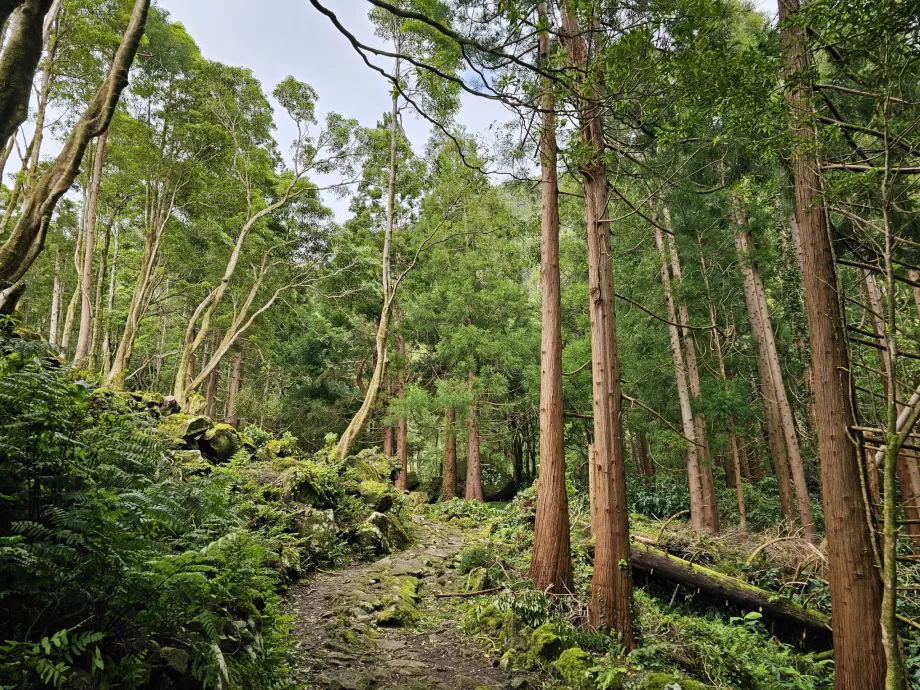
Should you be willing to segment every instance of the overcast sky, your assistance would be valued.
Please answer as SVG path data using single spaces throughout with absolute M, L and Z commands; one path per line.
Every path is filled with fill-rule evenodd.
M 260 0 L 255 11 L 252 0 L 159 0 L 159 5 L 169 11 L 173 20 L 182 22 L 206 58 L 251 69 L 268 93 L 288 74 L 311 85 L 319 95 L 318 111 L 322 119 L 330 110 L 357 119 L 365 126 L 373 126 L 389 108 L 388 82 L 366 66 L 344 37 L 305 0 Z M 471 134 L 482 133 L 495 123 L 508 119 L 507 112 L 496 102 L 465 95 L 459 120 Z M 364 0 L 329 0 L 325 4 L 333 10 L 345 26 L 364 42 L 376 43 L 367 15 L 370 5 Z M 408 113 L 403 120 L 405 128 L 417 151 L 423 146 L 429 132 L 429 124 Z M 283 112 L 276 112 L 277 139 L 283 148 L 293 139 L 293 132 Z M 348 202 L 329 195 L 326 203 L 334 209 L 339 220 L 345 220 Z M 757 0 L 757 5 L 768 12 L 774 11 L 775 0 Z

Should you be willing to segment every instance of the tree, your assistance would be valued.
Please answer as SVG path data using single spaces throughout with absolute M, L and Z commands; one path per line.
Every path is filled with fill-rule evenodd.
M 835 651 L 835 687 L 840 689 L 858 687 L 870 690 L 884 687 L 886 663 L 881 631 L 881 589 L 873 558 L 873 547 L 862 493 L 857 452 L 846 431 L 855 424 L 855 413 L 852 407 L 849 354 L 840 309 L 838 285 L 825 208 L 820 199 L 822 185 L 812 120 L 814 113 L 808 96 L 809 52 L 804 28 L 794 23 L 799 7 L 798 0 L 779 0 L 779 12 L 790 131 L 793 146 L 792 167 L 795 189 L 797 223 L 803 251 L 805 297 L 812 353 L 812 367 L 816 381 L 815 394 L 823 501 L 827 533 Z
M 564 425 L 563 412 L 561 292 L 559 258 L 559 227 L 557 155 L 555 128 L 555 101 L 551 79 L 543 77 L 541 103 L 543 114 L 540 148 L 542 202 L 541 229 L 542 340 L 541 347 L 540 412 L 540 479 L 536 515 L 534 545 L 530 572 L 536 586 L 541 590 L 564 594 L 573 590 L 570 531 L 565 471 Z M 541 59 L 546 66 L 551 54 L 547 10 L 544 2 L 539 8 L 542 31 L 539 39 Z

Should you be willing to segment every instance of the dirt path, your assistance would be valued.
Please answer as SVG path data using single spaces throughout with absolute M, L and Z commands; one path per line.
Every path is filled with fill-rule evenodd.
M 432 593 L 463 588 L 463 576 L 453 569 L 454 559 L 465 544 L 460 531 L 415 516 L 415 542 L 410 548 L 373 563 L 357 564 L 336 572 L 322 573 L 289 591 L 289 613 L 294 617 L 296 679 L 317 690 L 447 690 L 513 690 L 530 687 L 523 677 L 514 678 L 492 666 L 472 642 L 460 634 L 456 600 L 433 598 Z

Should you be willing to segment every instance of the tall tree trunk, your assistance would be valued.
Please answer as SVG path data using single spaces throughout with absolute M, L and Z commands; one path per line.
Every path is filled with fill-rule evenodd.
M 242 371 L 244 359 L 244 345 L 241 345 L 234 355 L 228 395 L 226 419 L 227 423 L 235 427 L 239 426 L 239 419 L 238 412 L 236 408 L 236 401 L 242 386 Z
M 672 272 L 677 288 L 676 308 L 682 336 L 686 362 L 695 434 L 698 445 L 699 468 L 703 502 L 703 517 L 709 530 L 715 533 L 719 533 L 719 518 L 713 479 L 711 454 L 709 449 L 706 419 L 698 410 L 701 403 L 702 392 L 693 334 L 690 328 L 689 311 L 684 294 L 681 268 L 676 239 L 673 233 L 664 239 L 669 248 Z M 666 228 L 672 229 L 670 210 L 666 205 L 663 209 Z
M 401 466 L 401 470 L 396 482 L 396 488 L 402 490 L 408 490 L 408 439 L 407 418 L 402 414 L 397 421 L 397 458 Z M 406 350 L 406 345 L 403 336 L 398 336 L 398 349 L 400 356 L 400 361 L 405 362 Z M 403 399 L 405 391 L 405 372 L 401 370 L 398 391 L 398 397 Z
M 742 464 L 734 418 L 730 415 L 728 419 L 729 437 L 729 444 L 731 455 L 725 466 L 727 486 L 736 490 L 737 503 L 739 516 L 739 529 L 744 536 L 747 532 L 746 509 L 743 493 L 742 470 Z M 718 328 L 717 314 L 711 291 L 701 234 L 697 234 L 697 241 L 699 246 L 701 271 L 706 292 L 706 297 L 712 332 L 713 345 L 717 360 L 723 391 L 728 391 L 728 377 L 720 332 Z
M 107 313 L 111 314 L 114 306 L 114 299 L 116 283 L 117 264 L 119 247 L 119 231 L 117 225 L 113 227 L 114 241 L 113 253 L 110 271 L 110 275 L 106 308 Z M 111 368 L 111 326 L 104 327 L 104 337 L 102 345 L 102 372 L 108 372 Z
M 104 288 L 108 270 L 108 260 L 111 241 L 112 226 L 114 222 L 114 218 L 112 223 L 108 225 L 104 235 L 99 267 L 95 282 L 95 291 L 93 313 L 93 321 L 88 368 L 93 371 L 97 370 L 102 341 L 102 333 L 105 310 L 103 302 L 104 296 Z
M 660 271 L 667 309 L 669 337 L 675 372 L 676 386 L 682 422 L 682 430 L 688 444 L 686 450 L 691 522 L 691 526 L 697 530 L 709 529 L 706 518 L 699 464 L 699 448 L 697 440 L 683 353 L 681 347 L 676 310 L 672 294 L 668 262 L 668 254 L 661 229 L 658 224 L 658 218 L 656 213 L 653 217 L 655 242 L 661 259 L 661 267 Z
M 882 595 L 860 474 L 857 449 L 849 437 L 849 428 L 855 425 L 849 357 L 828 223 L 821 199 L 822 189 L 817 139 L 809 100 L 810 84 L 798 82 L 810 74 L 809 48 L 804 27 L 791 21 L 799 9 L 798 0 L 779 0 L 780 37 L 785 76 L 787 80 L 786 100 L 790 108 L 790 131 L 793 142 L 792 163 L 798 227 L 803 251 L 805 298 L 810 332 L 822 491 L 828 548 L 835 659 L 835 689 L 840 690 L 880 690 L 885 686 L 886 660 L 880 623 Z
M 651 455 L 649 442 L 647 437 L 643 431 L 636 432 L 637 439 L 637 443 L 641 469 L 647 480 L 649 484 L 655 476 L 655 467 Z
M 383 454 L 388 457 L 393 457 L 395 454 L 395 443 L 394 428 L 391 422 L 386 422 L 383 429 Z M 389 402 L 392 392 L 391 386 L 387 385 L 385 388 L 384 409 L 384 417 L 388 419 L 390 406 Z
M 217 406 L 217 399 L 219 387 L 219 377 L 220 367 L 215 367 L 210 373 L 206 379 L 205 394 L 206 403 L 204 415 L 212 419 L 216 418 Z
M 555 103 L 552 80 L 544 76 L 541 101 L 543 116 L 540 150 L 542 178 L 541 253 L 542 325 L 540 399 L 540 473 L 535 521 L 535 532 L 530 574 L 538 589 L 556 594 L 566 594 L 573 591 L 573 580 L 565 470 L 562 369 L 561 297 L 559 255 L 559 227 L 557 153 L 555 130 Z M 541 63 L 547 64 L 550 56 L 550 37 L 545 27 L 538 38 Z M 542 26 L 548 22 L 546 4 L 541 2 L 539 9 Z
M 452 499 L 457 497 L 457 467 L 456 434 L 455 426 L 456 420 L 456 409 L 452 406 L 447 408 L 446 413 L 446 434 L 444 464 L 442 478 L 442 487 L 441 492 L 444 499 Z
M 484 497 L 481 479 L 480 450 L 480 441 L 477 423 L 477 414 L 475 397 L 472 397 L 467 414 L 467 466 L 465 488 L 465 500 L 471 500 L 484 501 Z M 473 396 L 474 373 L 471 369 L 468 373 L 468 390 Z
M 917 504 L 920 493 L 920 472 L 917 467 L 917 455 L 907 449 L 902 449 L 897 455 L 897 471 L 900 487 L 901 501 L 907 520 L 906 531 L 914 542 L 920 544 L 920 508 Z M 864 292 L 871 322 L 879 344 L 884 349 L 878 353 L 886 400 L 889 394 L 889 381 L 896 379 L 889 371 L 887 352 L 888 348 L 885 324 L 885 310 L 878 285 L 874 273 L 863 269 L 862 274 Z M 875 463 L 870 460 L 867 464 L 867 472 L 877 480 L 878 474 Z M 904 405 L 898 401 L 896 405 L 899 417 L 903 411 Z
M 596 83 L 587 73 L 591 68 L 587 43 L 571 0 L 562 0 L 562 39 L 567 51 L 569 64 L 584 75 L 577 86 L 582 90 L 575 105 L 578 113 L 583 154 L 579 167 L 584 189 L 589 283 L 589 305 L 592 356 L 594 444 L 598 467 L 596 492 L 598 516 L 591 601 L 588 612 L 588 622 L 593 627 L 608 626 L 620 636 L 620 642 L 627 651 L 635 647 L 632 622 L 632 588 L 628 512 L 626 500 L 625 459 L 623 443 L 622 397 L 615 325 L 615 303 L 612 271 L 607 169 L 604 157 L 606 142 Z
M 78 279 L 70 298 L 66 312 L 60 348 L 62 353 L 66 356 L 68 352 L 72 333 L 73 323 L 78 302 L 80 295 L 80 286 L 79 277 L 82 271 L 83 259 L 83 227 L 81 222 L 78 239 L 76 240 L 73 258 L 73 262 Z
M 93 267 L 95 232 L 98 214 L 98 200 L 102 176 L 105 150 L 108 136 L 108 129 L 98 137 L 91 185 L 85 217 L 86 227 L 84 245 L 84 262 L 82 268 L 80 281 L 81 297 L 81 315 L 74 361 L 76 368 L 84 368 L 87 362 L 92 331 L 92 311 L 93 301 L 92 297 Z
M 397 174 L 398 108 L 399 93 L 394 88 L 391 105 L 390 140 L 390 164 L 388 174 L 388 182 L 386 216 L 386 225 L 382 255 L 382 280 L 383 304 L 376 337 L 376 359 L 375 368 L 367 387 L 363 403 L 343 433 L 336 447 L 336 454 L 342 459 L 349 454 L 356 439 L 362 430 L 375 404 L 386 369 L 388 331 L 395 294 L 391 285 L 391 260 L 390 256 L 392 239 L 395 223 L 395 187 Z M 398 81 L 400 74 L 400 63 L 397 58 L 394 68 L 394 78 Z
M 49 343 L 53 349 L 57 349 L 58 339 L 58 328 L 60 316 L 60 302 L 62 289 L 61 280 L 61 258 L 60 245 L 55 246 L 55 263 L 51 305 L 49 335 Z
M 801 452 L 791 407 L 785 389 L 763 283 L 759 268 L 753 258 L 754 247 L 748 226 L 748 220 L 739 197 L 733 195 L 733 217 L 736 230 L 735 242 L 741 265 L 746 302 L 754 336 L 758 349 L 758 358 L 764 360 L 763 369 L 770 383 L 769 392 L 773 395 L 779 415 L 788 454 L 789 468 L 795 491 L 797 511 L 805 538 L 815 543 L 817 539 Z

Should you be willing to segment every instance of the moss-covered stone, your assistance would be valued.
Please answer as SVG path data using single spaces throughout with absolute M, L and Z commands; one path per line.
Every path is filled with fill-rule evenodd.
M 211 426 L 211 419 L 202 416 L 179 413 L 164 418 L 157 427 L 158 434 L 162 437 L 181 444 L 200 438 Z
M 593 690 L 594 685 L 588 671 L 594 666 L 593 657 L 577 646 L 563 651 L 557 660 L 552 663 L 552 667 L 563 681 L 573 690 Z
M 482 485 L 484 497 L 486 501 L 502 501 L 512 499 L 517 488 L 511 475 L 506 468 L 496 463 L 490 462 L 485 462 L 482 466 Z
M 352 470 L 359 481 L 372 481 L 386 483 L 393 482 L 399 470 L 399 464 L 393 459 L 371 449 L 366 449 L 353 456 L 349 457 L 346 461 L 346 466 Z
M 419 597 L 418 592 L 419 580 L 412 576 L 396 577 L 391 589 L 390 602 L 378 615 L 376 620 L 378 625 L 384 627 L 413 627 L 421 617 L 417 607 Z
M 289 500 L 309 505 L 320 506 L 326 504 L 326 497 L 314 467 L 306 462 L 295 462 L 291 467 L 283 472 L 281 481 L 284 488 L 284 495 Z
M 651 673 L 644 681 L 639 690 L 706 690 L 706 686 L 697 681 L 688 679 L 680 679 L 675 674 L 655 673 Z
M 295 523 L 298 533 L 303 537 L 308 539 L 311 547 L 321 556 L 329 552 L 337 544 L 337 531 L 333 509 L 322 511 L 307 505 L 302 515 Z
M 215 458 L 219 463 L 230 459 L 242 446 L 239 435 L 235 428 L 228 424 L 218 423 L 210 427 L 204 434 L 200 442 L 201 449 L 208 455 Z
M 416 490 L 420 486 L 421 482 L 416 471 L 409 471 L 406 478 L 407 482 L 407 490 L 412 491 Z
M 268 463 L 272 463 L 279 458 L 287 457 L 291 457 L 291 453 L 289 447 L 281 441 L 277 439 L 268 439 L 256 452 L 256 456 L 258 460 Z
M 409 538 L 397 517 L 391 513 L 373 512 L 358 529 L 356 535 L 358 543 L 368 551 L 377 555 L 383 555 L 405 547 L 409 542 Z
M 192 476 L 203 476 L 208 474 L 212 471 L 214 466 L 206 459 L 202 455 L 200 451 L 196 450 L 177 450 L 172 453 L 173 462 L 172 465 L 174 471 L 180 478 L 184 478 Z
M 207 402 L 204 396 L 198 393 L 192 393 L 187 397 L 186 404 L 186 409 L 190 415 L 202 415 L 207 406 Z
M 547 623 L 534 630 L 529 639 L 528 652 L 536 659 L 547 661 L 555 660 L 559 655 L 562 650 L 562 643 L 560 638 L 557 634 L 555 628 L 552 623 Z
M 423 512 L 427 507 L 430 502 L 428 494 L 421 492 L 412 491 L 406 495 L 404 501 L 407 506 L 414 512 Z
M 359 482 L 358 490 L 361 497 L 367 505 L 375 511 L 380 512 L 386 512 L 393 506 L 394 500 L 395 489 L 382 482 L 367 480 Z

